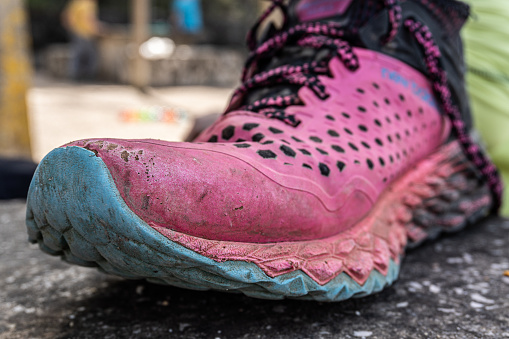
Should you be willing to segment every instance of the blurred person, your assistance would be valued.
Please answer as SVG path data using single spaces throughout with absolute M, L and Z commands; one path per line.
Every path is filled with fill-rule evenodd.
M 201 32 L 203 28 L 203 24 L 201 4 L 201 0 L 173 0 L 171 8 L 177 25 L 178 30 L 183 33 L 192 34 L 197 34 Z
M 474 138 L 468 97 L 464 81 L 464 66 L 460 30 L 470 14 L 468 5 L 454 0 L 274 0 L 248 34 L 249 55 L 240 85 L 223 115 L 191 142 L 177 143 L 155 140 L 88 139 L 72 142 L 51 152 L 42 162 L 32 183 L 27 206 L 27 226 L 30 239 L 48 253 L 57 254 L 69 262 L 98 267 L 111 274 L 199 290 L 212 289 L 243 293 L 249 296 L 272 299 L 292 298 L 337 301 L 376 293 L 396 280 L 405 248 L 415 246 L 444 232 L 457 231 L 491 213 L 496 213 L 501 204 L 502 187 L 498 173 Z M 278 9 L 284 18 L 281 26 L 263 24 Z
M 509 1 L 503 0 L 466 0 L 472 7 L 472 15 L 463 32 L 463 36 L 465 43 L 465 54 L 468 70 L 466 79 L 472 103 L 475 124 L 486 146 L 488 152 L 499 169 L 505 182 L 509 183 L 509 46 Z M 504 216 L 509 217 L 509 190 L 505 190 L 504 202 L 501 212 Z
M 96 39 L 99 33 L 99 23 L 97 18 L 98 8 L 98 4 L 97 0 L 70 0 L 62 14 L 62 20 L 64 27 L 68 30 L 71 37 L 71 45 L 72 51 L 70 65 L 70 74 L 73 80 L 87 80 L 92 79 L 96 76 L 98 64 L 98 55 L 96 43 Z

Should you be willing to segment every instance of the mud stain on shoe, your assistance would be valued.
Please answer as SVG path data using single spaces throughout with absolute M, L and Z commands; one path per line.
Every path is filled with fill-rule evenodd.
M 199 197 L 198 202 L 202 202 L 204 198 L 208 195 L 209 192 L 207 191 L 203 192 Z
M 142 207 L 140 207 L 144 210 L 148 210 L 150 198 L 150 196 L 146 195 L 145 195 L 142 200 L 143 200 L 142 203 Z
M 130 161 L 129 160 L 129 153 L 127 151 L 123 151 L 121 154 L 121 158 L 126 162 Z
M 92 149 L 87 146 L 84 146 L 82 147 L 94 153 L 96 157 L 97 155 L 98 157 L 98 151 L 94 149 Z

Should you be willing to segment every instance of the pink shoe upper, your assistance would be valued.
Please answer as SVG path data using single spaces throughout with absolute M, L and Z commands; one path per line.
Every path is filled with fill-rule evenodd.
M 296 127 L 247 111 L 236 111 L 225 115 L 199 137 L 195 143 L 176 143 L 154 140 L 84 140 L 65 145 L 84 147 L 93 151 L 105 162 L 126 204 L 141 218 L 149 224 L 208 239 L 248 242 L 300 241 L 329 237 L 349 228 L 363 218 L 390 183 L 418 161 L 433 152 L 449 135 L 450 126 L 437 110 L 428 80 L 421 74 L 404 63 L 375 52 L 355 48 L 361 66 L 356 72 L 349 71 L 336 57 L 328 64 L 333 77 L 319 76 L 331 95 L 323 101 L 305 86 L 298 93 L 305 105 L 288 107 L 285 111 L 296 116 L 302 122 Z

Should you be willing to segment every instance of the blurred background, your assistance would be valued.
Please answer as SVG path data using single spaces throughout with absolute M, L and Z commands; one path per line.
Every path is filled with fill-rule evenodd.
M 232 90 L 238 83 L 246 52 L 244 40 L 248 30 L 267 3 L 260 0 L 129 0 L 0 0 L 0 199 L 23 196 L 36 164 L 53 148 L 77 139 L 98 137 L 129 138 L 150 138 L 181 141 L 189 134 L 196 118 L 223 111 Z M 22 187 L 21 192 L 15 192 L 15 187 Z
M 81 0 L 74 3 L 95 3 L 95 14 L 98 25 L 97 31 L 89 34 L 94 39 L 98 55 L 96 80 L 107 81 L 115 83 L 129 83 L 130 71 L 137 55 L 136 44 L 148 42 L 140 51 L 143 57 L 150 60 L 149 79 L 147 85 L 159 86 L 192 85 L 209 85 L 230 86 L 237 80 L 230 67 L 226 73 L 223 64 L 233 66 L 242 60 L 239 51 L 243 51 L 244 39 L 247 31 L 256 18 L 260 5 L 257 0 L 216 0 L 212 1 L 190 0 Z M 26 0 L 25 5 L 28 11 L 30 32 L 32 39 L 31 45 L 37 70 L 60 79 L 70 78 L 69 59 L 73 57 L 72 44 L 76 31 L 71 21 L 80 19 L 80 13 L 73 13 L 73 1 L 65 0 Z
M 261 0 L 0 0 L 0 199 L 25 195 L 27 186 L 37 163 L 52 149 L 74 140 L 86 138 L 149 138 L 179 141 L 186 139 L 196 122 L 203 125 L 214 120 L 203 118 L 223 111 L 232 90 L 238 83 L 245 56 L 244 39 L 248 30 L 270 2 Z M 509 183 L 509 114 L 507 108 L 509 93 L 509 24 L 509 0 L 466 0 L 471 6 L 471 16 L 463 31 L 467 71 L 466 80 L 471 97 L 474 121 L 487 149 L 505 179 Z M 506 190 L 504 214 L 509 216 L 509 190 Z

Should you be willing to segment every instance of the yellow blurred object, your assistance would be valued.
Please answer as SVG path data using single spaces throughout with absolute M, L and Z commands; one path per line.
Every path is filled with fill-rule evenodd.
M 31 152 L 27 112 L 26 95 L 30 84 L 31 72 L 31 66 L 29 58 L 28 39 L 26 28 L 26 16 L 23 6 L 22 0 L 0 0 L 0 7 L 0 156 L 31 158 Z
M 509 25 L 509 0 L 466 0 L 471 5 L 472 15 L 463 32 L 463 38 L 465 46 L 465 54 L 468 71 L 466 79 L 472 104 L 472 112 L 476 127 L 480 134 L 493 161 L 498 168 L 506 185 L 503 205 L 501 209 L 501 214 L 509 217 L 509 192 L 508 188 L 509 182 Z
M 98 34 L 97 23 L 96 19 L 98 10 L 96 1 L 90 0 L 71 0 L 64 11 L 64 20 L 65 24 L 70 31 L 78 36 L 86 39 L 90 39 Z
M 509 277 L 509 270 L 507 270 L 504 272 L 504 276 L 505 276 Z

